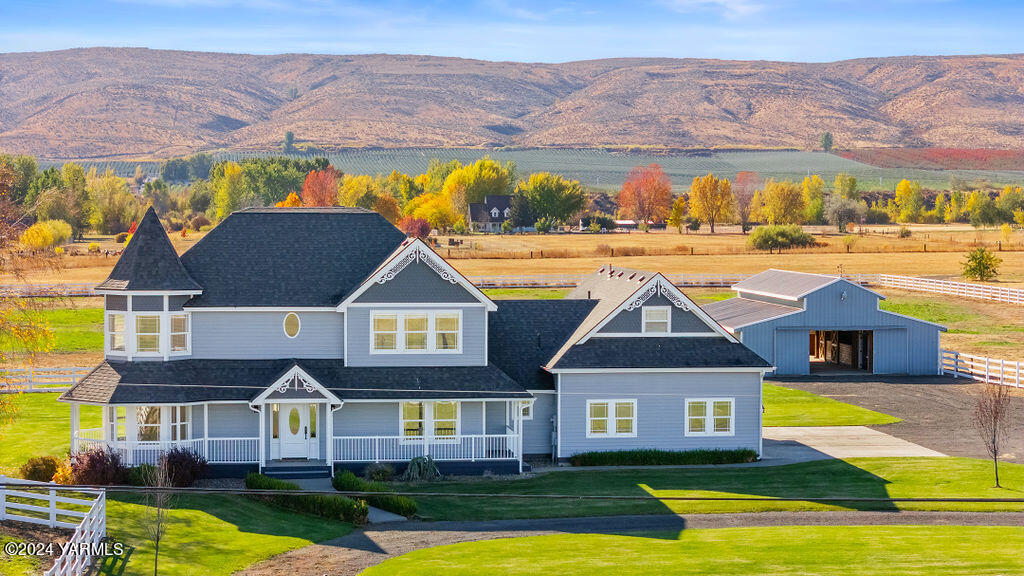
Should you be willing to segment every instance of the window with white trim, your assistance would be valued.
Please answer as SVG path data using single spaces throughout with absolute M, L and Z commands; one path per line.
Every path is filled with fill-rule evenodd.
M 521 406 L 522 420 L 533 420 L 533 406 L 531 402 L 527 401 L 523 401 Z
M 160 353 L 160 315 L 135 315 L 136 353 Z
M 294 313 L 288 313 L 285 317 L 283 323 L 283 329 L 287 338 L 295 338 L 299 333 L 301 325 L 298 315 Z
M 459 403 L 453 401 L 449 402 L 433 402 L 432 413 L 432 417 L 433 433 L 434 437 L 455 437 L 458 433 L 459 409 Z
M 416 439 L 422 439 L 427 431 L 431 432 L 433 438 L 444 440 L 454 440 L 460 433 L 460 403 L 456 401 L 434 401 L 432 402 L 403 402 L 400 406 L 400 428 L 402 437 L 409 440 Z
M 386 312 L 372 312 L 371 317 L 370 353 L 461 353 L 461 311 L 410 311 L 406 312 L 388 311 Z
M 636 413 L 636 399 L 627 399 L 625 400 L 587 400 L 587 437 L 635 437 L 637 428 Z
M 424 433 L 425 414 L 424 409 L 424 404 L 421 402 L 402 402 L 400 412 L 400 425 L 401 433 L 403 438 L 422 438 Z
M 666 333 L 670 332 L 670 325 L 671 309 L 667 306 L 642 306 L 643 322 L 642 332 L 646 333 Z
M 189 348 L 189 316 L 186 314 L 170 314 L 170 352 L 187 352 Z
M 160 441 L 161 417 L 161 406 L 139 406 L 136 410 L 137 436 L 137 441 Z
M 170 416 L 170 441 L 186 440 L 189 439 L 189 428 L 191 411 L 189 406 L 172 406 L 169 408 Z
M 125 313 L 108 313 L 107 317 L 108 349 L 113 352 L 125 352 L 126 348 L 126 335 Z
M 108 409 L 108 419 L 110 430 L 110 437 L 116 440 L 121 441 L 126 440 L 126 408 L 123 406 L 112 407 Z
M 735 422 L 735 398 L 703 398 L 699 399 L 686 399 L 685 436 L 731 436 L 735 434 L 734 426 Z

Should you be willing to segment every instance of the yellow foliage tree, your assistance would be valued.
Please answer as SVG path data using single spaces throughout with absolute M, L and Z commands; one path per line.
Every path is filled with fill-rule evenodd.
M 54 245 L 54 238 L 50 228 L 43 223 L 36 223 L 31 226 L 20 235 L 19 241 L 24 248 L 31 250 L 44 250 Z
M 368 209 L 373 209 L 379 194 L 374 179 L 368 175 L 357 175 L 345 174 L 339 187 L 338 203 L 342 206 L 360 207 Z
M 405 215 L 426 220 L 431 227 L 443 231 L 449 231 L 461 217 L 455 211 L 449 199 L 444 194 L 431 194 L 427 193 L 416 197 L 407 204 L 405 210 Z
M 380 214 L 391 223 L 395 225 L 401 216 L 401 211 L 397 199 L 389 194 L 382 194 L 376 200 L 373 209 Z
M 805 209 L 804 197 L 801 188 L 791 181 L 777 181 L 769 179 L 761 196 L 764 205 L 761 212 L 768 224 L 798 224 L 803 221 Z
M 731 216 L 733 205 L 730 180 L 726 179 L 720 179 L 709 173 L 707 176 L 694 178 L 690 188 L 689 199 L 691 214 L 709 225 L 712 234 L 715 230 L 715 223 L 725 220 Z
M 274 207 L 300 207 L 303 205 L 302 200 L 296 192 L 292 192 L 288 194 L 285 200 L 276 203 Z

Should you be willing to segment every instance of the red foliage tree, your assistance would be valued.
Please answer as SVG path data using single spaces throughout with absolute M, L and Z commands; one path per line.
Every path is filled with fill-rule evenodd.
M 621 213 L 639 222 L 661 222 L 668 216 L 671 210 L 673 199 L 671 188 L 671 181 L 658 164 L 651 163 L 648 167 L 634 167 L 629 173 L 622 187 L 618 200 Z
M 429 235 L 431 228 L 429 224 L 425 219 L 406 216 L 398 221 L 397 227 L 404 232 L 407 236 L 415 238 L 424 238 Z
M 305 179 L 301 193 L 303 205 L 308 207 L 327 206 L 333 206 L 337 204 L 338 192 L 338 181 L 342 174 L 332 166 L 322 170 L 315 170 L 308 173 Z

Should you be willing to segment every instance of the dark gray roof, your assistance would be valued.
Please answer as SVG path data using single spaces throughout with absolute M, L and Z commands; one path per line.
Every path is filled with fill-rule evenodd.
M 505 195 L 484 196 L 484 202 L 472 203 L 468 204 L 470 219 L 471 222 L 480 222 L 484 223 L 489 222 L 502 223 L 507 219 L 504 215 L 504 210 L 511 207 L 511 196 Z M 499 209 L 499 217 L 494 217 L 490 213 L 493 208 Z
M 707 304 L 702 307 L 707 313 L 726 329 L 733 331 L 748 325 L 765 321 L 803 311 L 798 307 L 793 307 L 739 297 L 728 299 Z
M 749 367 L 764 368 L 770 365 L 743 344 L 731 342 L 723 337 L 593 337 L 583 343 L 572 346 L 558 360 L 552 369 L 682 368 Z
M 490 315 L 488 322 L 489 337 L 488 346 L 491 361 L 527 389 L 554 389 L 552 374 L 542 368 L 566 341 L 597 304 L 596 300 L 500 300 L 498 304 L 498 310 Z
M 839 280 L 839 276 L 833 276 L 774 269 L 770 269 L 744 280 L 734 285 L 733 289 L 737 291 L 746 291 L 768 296 L 792 300 L 796 300 L 810 293 Z
M 424 367 L 345 367 L 341 359 L 209 360 L 200 358 L 164 362 L 104 362 L 61 396 L 61 400 L 104 403 L 178 403 L 222 400 L 249 401 L 256 397 L 292 367 L 297 365 L 322 385 L 341 399 L 530 398 L 529 393 L 493 364 L 486 366 Z
M 203 294 L 191 300 L 187 307 L 303 306 L 308 307 L 337 305 L 406 240 L 406 236 L 377 213 L 359 208 L 334 207 L 330 208 L 288 208 L 248 209 L 233 213 L 181 257 L 182 265 L 203 287 Z
M 99 290 L 157 290 L 161 291 L 180 290 L 198 291 L 203 289 L 184 268 L 152 206 L 151 205 L 139 223 L 134 234 L 106 280 L 97 286 Z

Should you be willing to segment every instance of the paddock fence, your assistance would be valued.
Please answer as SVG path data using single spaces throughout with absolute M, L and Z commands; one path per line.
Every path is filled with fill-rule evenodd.
M 43 368 L 0 369 L 0 393 L 12 393 L 25 392 L 29 393 L 62 392 L 67 390 L 93 369 L 89 367 L 51 367 Z
M 0 285 L 0 296 L 9 297 L 73 297 L 96 296 L 95 283 L 70 283 L 66 284 L 12 284 Z
M 51 568 L 44 572 L 44 576 L 80 576 L 88 572 L 93 562 L 94 556 L 102 545 L 106 535 L 106 500 L 104 491 L 83 489 L 68 495 L 58 495 L 53 483 L 31 481 L 0 476 L 0 521 L 8 520 L 47 526 L 51 528 L 66 528 L 75 530 L 72 537 L 60 547 L 60 552 Z
M 999 359 L 967 354 L 951 350 L 941 350 L 941 366 L 943 374 L 951 375 L 955 378 L 966 378 L 987 383 L 993 383 L 1020 388 L 1024 385 L 1024 362 Z

